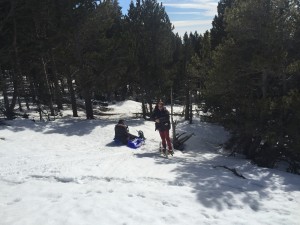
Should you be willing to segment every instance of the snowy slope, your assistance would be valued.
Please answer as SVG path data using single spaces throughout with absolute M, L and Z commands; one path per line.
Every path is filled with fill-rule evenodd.
M 187 131 L 196 133 L 188 142 L 184 152 L 176 151 L 174 156 L 167 160 L 158 154 L 159 134 L 155 132 L 153 122 L 131 118 L 132 113 L 140 112 L 140 104 L 133 101 L 127 101 L 110 106 L 111 111 L 117 114 L 88 121 L 83 118 L 57 120 L 50 122 L 36 122 L 20 119 L 7 122 L 8 126 L 0 126 L 0 225 L 125 225 L 147 225 L 170 224 L 174 225 L 225 224 L 277 224 L 300 225 L 300 181 L 299 176 L 276 170 L 260 168 L 241 158 L 226 157 L 220 146 L 228 137 L 224 129 L 215 125 L 204 123 L 196 119 L 192 125 L 183 122 L 178 125 L 179 132 Z M 125 146 L 114 146 L 112 142 L 114 126 L 119 117 L 126 118 L 131 133 L 135 134 L 137 130 L 143 130 L 146 137 L 146 144 L 136 151 Z M 243 179 L 222 167 L 214 166 L 225 166 L 235 169 L 248 179 Z M 70 111 L 63 111 L 64 116 L 69 116 Z

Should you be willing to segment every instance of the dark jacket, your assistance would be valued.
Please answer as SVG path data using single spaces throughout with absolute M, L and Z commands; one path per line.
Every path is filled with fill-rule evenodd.
M 163 131 L 168 130 L 170 130 L 170 117 L 169 112 L 164 106 L 160 111 L 156 106 L 151 117 L 151 118 L 154 122 L 156 119 L 160 119 L 159 120 L 158 124 L 156 121 L 155 126 L 155 130 Z
M 120 141 L 124 144 L 127 144 L 128 138 L 129 140 L 128 126 L 127 126 L 123 124 L 117 124 L 115 127 L 115 139 L 119 140 Z
M 137 136 L 130 134 L 129 131 L 128 126 L 124 124 L 120 124 L 118 123 L 115 127 L 115 139 L 119 140 L 120 141 L 124 144 L 127 144 L 128 142 L 128 140 L 133 140 L 131 139 L 137 138 Z

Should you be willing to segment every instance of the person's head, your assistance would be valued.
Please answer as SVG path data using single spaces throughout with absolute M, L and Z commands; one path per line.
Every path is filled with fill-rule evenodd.
M 164 105 L 163 101 L 160 100 L 157 105 L 159 110 L 162 110 L 164 106 Z
M 125 125 L 125 120 L 121 119 L 118 121 L 118 125 L 119 124 Z

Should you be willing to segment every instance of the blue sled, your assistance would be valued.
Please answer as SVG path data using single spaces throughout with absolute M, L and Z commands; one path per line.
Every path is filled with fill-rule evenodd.
M 142 146 L 145 142 L 145 140 L 141 138 L 136 138 L 132 140 L 129 140 L 127 144 L 128 147 L 136 149 Z
M 142 146 L 145 142 L 145 140 L 141 138 L 136 138 L 132 140 L 128 140 L 127 146 L 131 148 L 136 149 Z M 123 145 L 123 143 L 119 140 L 115 138 L 114 141 L 117 145 Z

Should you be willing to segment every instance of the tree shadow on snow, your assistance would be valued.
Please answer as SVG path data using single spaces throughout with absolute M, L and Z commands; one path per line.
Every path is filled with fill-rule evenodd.
M 168 163 L 172 163 L 171 161 L 167 161 L 170 159 L 168 159 L 164 156 L 160 154 L 158 153 L 160 152 L 149 152 L 145 153 L 135 153 L 135 156 L 138 158 L 149 158 L 160 159 L 159 163 L 164 164 Z M 161 161 L 161 159 L 166 159 L 163 161 Z M 170 157 L 172 157 L 171 155 Z
M 219 211 L 231 209 L 239 209 L 250 208 L 254 211 L 259 211 L 263 204 L 267 201 L 272 198 L 274 191 L 278 190 L 287 192 L 300 190 L 299 186 L 300 182 L 295 175 L 273 169 L 261 168 L 251 164 L 248 160 L 233 157 L 229 157 L 217 152 L 217 145 L 221 140 L 213 134 L 216 133 L 222 137 L 222 131 L 213 129 L 210 124 L 200 124 L 194 125 L 194 129 L 192 129 L 196 136 L 195 140 L 187 143 L 185 154 L 179 154 L 176 158 L 176 150 L 174 157 L 168 160 L 159 160 L 156 158 L 157 163 L 161 164 L 166 163 L 173 163 L 177 165 L 173 172 L 177 174 L 177 178 L 173 183 L 183 183 L 192 188 L 197 197 L 199 203 L 208 208 L 214 208 Z M 233 172 L 222 167 L 215 166 L 226 166 L 229 168 L 234 168 L 247 179 L 236 176 Z
M 90 134 L 94 129 L 99 128 L 103 128 L 107 126 L 112 126 L 111 132 L 114 137 L 114 126 L 119 121 L 115 120 L 103 119 L 98 120 L 96 119 L 92 120 L 78 119 L 61 119 L 61 120 L 41 122 L 37 121 L 36 123 L 31 120 L 15 120 L 17 121 L 12 120 L 7 122 L 7 126 L 0 126 L 0 130 L 5 129 L 9 129 L 14 132 L 19 132 L 23 131 L 27 129 L 46 134 L 62 134 L 68 136 L 82 136 Z M 130 120 L 128 125 L 132 127 L 142 125 L 144 121 L 140 120 Z
M 260 203 L 272 198 L 272 192 L 278 190 L 282 190 L 282 187 L 290 186 L 284 191 L 299 191 L 299 186 L 288 184 L 288 180 L 284 177 L 291 175 L 286 173 L 283 176 L 280 171 L 276 171 L 262 168 L 256 168 L 253 172 L 249 167 L 253 168 L 253 165 L 248 165 L 249 163 L 245 160 L 244 169 L 243 167 L 241 159 L 230 159 L 226 162 L 226 166 L 230 168 L 236 168 L 236 170 L 248 179 L 243 179 L 237 176 L 230 171 L 222 167 L 214 167 L 216 166 L 224 166 L 224 155 L 217 155 L 213 158 L 205 161 L 199 162 L 187 160 L 182 160 L 178 161 L 179 165 L 173 172 L 177 173 L 177 178 L 175 182 L 183 182 L 189 184 L 194 190 L 198 200 L 201 204 L 208 208 L 215 208 L 220 211 L 227 209 L 242 209 L 246 206 L 250 207 L 253 211 L 259 211 L 262 204 Z M 254 179 L 250 178 L 255 171 L 259 170 L 261 174 Z M 278 179 L 281 179 L 279 186 L 278 184 Z
M 149 152 L 147 153 L 137 153 L 134 155 L 138 158 L 153 158 L 157 156 L 158 154 L 157 153 Z
M 106 126 L 113 123 L 112 121 L 89 120 L 73 119 L 66 119 L 64 120 L 51 121 L 41 122 L 34 122 L 30 120 L 14 121 L 9 122 L 10 127 L 5 129 L 9 129 L 14 132 L 20 132 L 28 129 L 29 130 L 46 134 L 62 134 L 67 136 L 71 136 L 75 135 L 78 136 L 82 136 L 90 134 L 95 128 L 100 127 Z

